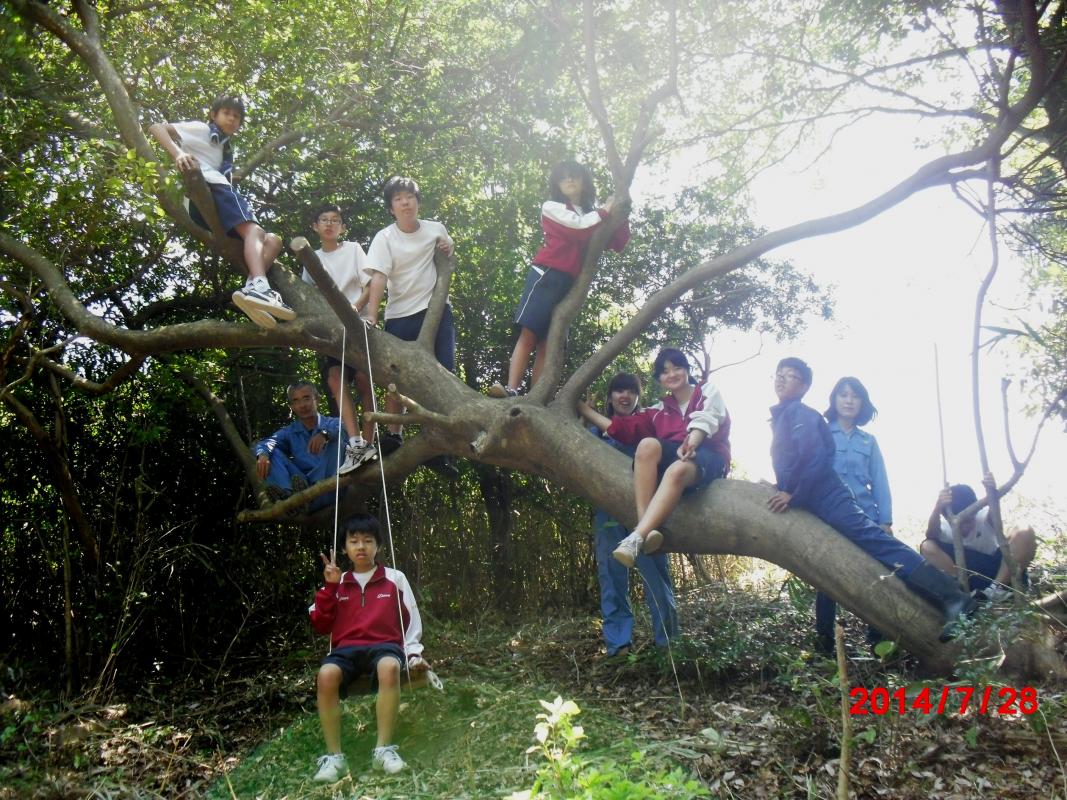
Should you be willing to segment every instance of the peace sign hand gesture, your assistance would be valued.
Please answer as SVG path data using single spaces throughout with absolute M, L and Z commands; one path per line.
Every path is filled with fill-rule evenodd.
M 336 558 L 335 560 L 336 551 L 331 549 L 329 560 L 325 554 L 319 553 L 324 565 L 324 579 L 326 584 L 339 584 L 341 577 L 341 570 L 336 564 Z

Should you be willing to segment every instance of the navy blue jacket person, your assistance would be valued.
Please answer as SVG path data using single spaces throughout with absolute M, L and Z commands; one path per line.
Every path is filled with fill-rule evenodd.
M 800 358 L 785 358 L 777 365 L 774 386 L 779 403 L 771 409 L 773 434 L 771 452 L 778 490 L 768 501 L 768 508 L 779 514 L 790 508 L 803 508 L 814 514 L 869 555 L 890 569 L 914 591 L 933 601 L 941 609 L 945 621 L 940 640 L 947 641 L 955 636 L 959 614 L 972 612 L 976 606 L 970 595 L 962 592 L 950 578 L 925 561 L 918 553 L 890 535 L 864 514 L 834 469 L 835 443 L 827 423 L 819 413 L 800 401 L 811 385 L 812 371 Z

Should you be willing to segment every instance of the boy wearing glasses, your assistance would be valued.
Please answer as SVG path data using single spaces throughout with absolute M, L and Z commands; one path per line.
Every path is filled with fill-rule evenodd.
M 940 641 L 948 641 L 956 636 L 960 614 L 971 615 L 977 607 L 974 599 L 945 574 L 929 563 L 916 552 L 888 534 L 874 521 L 863 513 L 852 494 L 834 469 L 835 443 L 828 424 L 821 414 L 800 402 L 812 383 L 812 370 L 802 359 L 790 357 L 778 362 L 773 387 L 780 403 L 771 408 L 772 443 L 771 452 L 777 491 L 767 502 L 768 509 L 780 514 L 791 508 L 805 508 L 873 558 L 893 571 L 909 588 L 932 602 L 941 610 L 944 620 Z
M 366 306 L 369 295 L 366 255 L 359 243 L 343 240 L 347 231 L 339 205 L 325 204 L 316 210 L 312 226 L 322 245 L 315 253 L 337 287 L 356 311 L 361 313 Z M 358 424 L 352 393 L 353 384 L 365 411 L 372 408 L 372 389 L 368 376 L 347 364 L 342 375 L 342 361 L 331 356 L 326 356 L 321 366 L 328 386 L 348 438 L 344 460 L 336 473 L 343 476 L 376 457 L 376 452 L 372 443 L 374 427 L 373 423 L 364 421 L 362 432 Z M 305 268 L 302 275 L 304 282 L 314 285 L 313 279 Z

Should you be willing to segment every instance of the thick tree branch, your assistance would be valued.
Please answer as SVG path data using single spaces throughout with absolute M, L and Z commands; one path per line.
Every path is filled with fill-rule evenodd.
M 437 278 L 417 340 L 418 345 L 424 350 L 432 355 L 435 351 L 435 342 L 448 300 L 451 278 L 455 268 L 455 250 L 446 256 L 435 249 L 434 262 Z
M 1033 81 L 1018 102 L 1011 106 L 982 142 L 974 148 L 934 159 L 894 186 L 865 203 L 847 211 L 795 224 L 764 235 L 728 253 L 710 260 L 690 270 L 671 284 L 653 295 L 637 314 L 597 352 L 576 370 L 560 392 L 559 401 L 572 407 L 580 393 L 659 315 L 685 293 L 714 278 L 737 269 L 770 251 L 789 243 L 854 227 L 893 207 L 920 190 L 955 181 L 957 171 L 988 160 L 996 155 L 1000 148 L 1012 135 L 1021 121 L 1035 108 L 1043 95 L 1044 82 Z

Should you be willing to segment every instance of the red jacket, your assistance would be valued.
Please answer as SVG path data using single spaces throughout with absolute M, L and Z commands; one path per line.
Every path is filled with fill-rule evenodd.
M 700 386 L 695 386 L 684 413 L 673 395 L 669 394 L 656 404 L 628 416 L 615 415 L 606 433 L 611 437 L 625 444 L 636 445 L 641 439 L 651 437 L 680 443 L 689 431 L 695 429 L 703 431 L 707 436 L 701 446 L 710 448 L 723 458 L 728 473 L 731 456 L 729 440 L 730 418 L 723 399 L 717 388 L 710 381 Z
M 421 655 L 423 648 L 421 641 L 421 619 L 408 581 L 402 572 L 378 565 L 364 590 L 352 573 L 344 572 L 338 584 L 327 584 L 317 591 L 313 605 L 309 609 L 311 625 L 318 634 L 332 635 L 332 648 L 393 643 L 403 648 L 406 656 Z
M 578 276 L 588 241 L 609 214 L 601 209 L 582 214 L 571 205 L 553 201 L 543 203 L 541 220 L 545 243 L 533 258 L 533 263 L 539 266 L 555 269 L 574 277 Z M 612 234 L 606 247 L 619 253 L 623 250 L 630 236 L 627 218 Z

